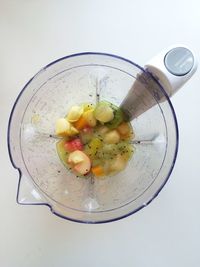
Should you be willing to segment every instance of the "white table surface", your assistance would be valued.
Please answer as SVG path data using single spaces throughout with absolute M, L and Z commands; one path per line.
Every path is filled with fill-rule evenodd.
M 176 112 L 179 124 L 180 136 L 180 146 L 176 164 L 170 179 L 158 197 L 146 208 L 134 215 L 122 220 L 112 223 L 97 225 L 84 225 L 63 220 L 51 214 L 47 207 L 19 206 L 15 202 L 18 173 L 11 165 L 7 154 L 6 135 L 8 118 L 13 102 L 24 85 L 41 67 L 56 59 L 69 54 L 84 51 L 97 51 L 113 53 L 130 59 L 142 65 L 150 58 L 163 48 L 175 43 L 183 43 L 194 49 L 198 57 L 200 50 L 200 4 L 198 0 L 183 1 L 175 0 L 162 1 L 156 0 L 146 1 L 82 0 L 55 1 L 41 0 L 0 0 L 0 152 L 0 175 L 1 179 L 0 194 L 0 267 L 52 267 L 63 266 L 80 267 L 85 266 L 100 267 L 104 266 L 115 267 L 150 266 L 157 267 L 196 267 L 200 266 L 200 166 L 199 155 L 200 147 L 199 143 L 200 135 L 200 90 L 199 69 L 193 78 L 172 99 Z

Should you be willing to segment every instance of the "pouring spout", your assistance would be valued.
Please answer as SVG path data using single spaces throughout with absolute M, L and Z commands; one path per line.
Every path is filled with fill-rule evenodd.
M 23 205 L 45 205 L 45 201 L 34 187 L 29 181 L 27 178 L 20 174 L 19 180 L 18 183 L 16 200 L 18 204 Z

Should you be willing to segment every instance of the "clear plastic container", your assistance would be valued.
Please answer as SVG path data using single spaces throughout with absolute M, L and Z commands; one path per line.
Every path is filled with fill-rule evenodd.
M 8 130 L 8 145 L 10 157 L 13 165 L 19 172 L 19 183 L 17 197 L 18 204 L 26 204 L 47 205 L 57 215 L 70 220 L 87 223 L 97 223 L 113 221 L 129 215 L 148 205 L 157 195 L 165 184 L 171 174 L 176 158 L 178 146 L 178 130 L 176 118 L 171 102 L 163 89 L 149 73 L 134 63 L 126 59 L 113 55 L 97 53 L 83 53 L 62 58 L 48 65 L 36 74 L 26 85 L 18 96 L 11 113 Z M 87 102 L 96 103 L 97 100 L 106 100 L 120 106 L 136 79 L 142 91 L 143 89 L 154 104 L 145 112 L 131 121 L 135 134 L 135 152 L 126 169 L 118 174 L 104 179 L 88 179 L 78 178 L 64 167 L 56 152 L 56 139 L 50 136 L 54 134 L 55 120 L 65 115 L 71 105 Z M 146 77 L 149 82 L 145 83 Z

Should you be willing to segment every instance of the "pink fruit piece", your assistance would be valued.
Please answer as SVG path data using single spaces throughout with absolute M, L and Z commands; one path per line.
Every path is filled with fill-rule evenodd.
M 83 145 L 80 139 L 81 138 L 77 138 L 70 141 L 67 141 L 64 145 L 65 150 L 69 152 L 72 152 L 76 150 L 83 150 Z
M 78 174 L 85 175 L 90 171 L 91 167 L 91 163 L 90 159 L 84 152 L 77 150 L 69 154 L 68 162 L 71 166 L 73 170 L 77 172 Z

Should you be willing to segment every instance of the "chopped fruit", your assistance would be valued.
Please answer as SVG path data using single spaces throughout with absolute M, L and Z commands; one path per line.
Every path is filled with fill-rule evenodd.
M 113 130 L 107 133 L 106 134 L 104 138 L 104 142 L 108 144 L 115 144 L 119 142 L 120 141 L 120 137 L 119 133 L 115 130 Z
M 94 115 L 94 109 L 90 109 L 88 110 L 83 113 L 83 117 L 87 122 L 88 126 L 95 127 L 96 125 L 96 119 Z
M 92 139 L 89 145 L 90 145 L 93 150 L 96 150 L 102 147 L 102 142 L 98 137 L 97 139 L 96 137 Z
M 116 148 L 119 152 L 120 156 L 121 154 L 125 160 L 128 161 L 131 157 L 134 151 L 134 150 L 133 146 L 125 141 L 120 142 L 118 143 Z
M 88 103 L 86 103 L 82 105 L 84 110 L 84 112 L 95 108 L 94 104 Z
M 88 177 L 92 174 L 100 179 L 110 175 L 114 175 L 124 169 L 127 163 L 131 158 L 134 152 L 134 145 L 130 142 L 134 135 L 131 124 L 127 122 L 121 109 L 111 103 L 103 101 L 96 105 L 88 103 L 77 106 L 73 106 L 69 111 L 65 118 L 58 119 L 56 123 L 56 135 L 63 137 L 56 144 L 56 148 L 60 159 L 66 167 L 72 170 L 74 174 L 80 177 L 84 176 Z
M 74 125 L 77 130 L 81 130 L 89 125 L 88 124 L 88 123 L 86 119 L 82 116 L 81 116 L 79 120 L 74 123 Z
M 103 147 L 103 151 L 106 155 L 107 152 L 109 154 L 113 152 L 116 154 L 117 152 L 116 148 L 118 147 L 114 144 L 105 144 Z
M 92 173 L 96 176 L 101 176 L 105 175 L 104 170 L 102 166 L 96 166 L 91 168 Z
M 74 139 L 65 143 L 64 146 L 64 148 L 67 150 L 65 151 L 72 152 L 76 150 L 83 150 L 83 145 L 80 139 L 81 138 L 78 138 Z
M 124 123 L 122 123 L 117 127 L 117 131 L 119 132 L 122 137 L 129 137 L 130 135 L 130 127 L 128 123 L 122 122 Z
M 92 162 L 92 167 L 94 167 L 102 164 L 102 160 L 101 160 L 97 158 L 95 159 L 93 159 Z
M 55 129 L 56 135 L 61 136 L 63 136 L 68 135 L 70 128 L 71 127 L 69 122 L 64 118 L 61 118 L 56 121 L 56 125 Z
M 84 127 L 80 133 L 80 138 L 83 144 L 86 144 L 90 142 L 93 137 L 93 128 L 89 127 L 85 127 L 85 129 Z
M 126 162 L 122 156 L 118 154 L 116 158 L 110 166 L 110 170 L 116 172 L 122 171 L 126 166 Z
M 77 135 L 79 132 L 76 128 L 71 125 L 71 126 L 68 132 L 68 135 L 71 136 Z
M 87 155 L 88 154 L 91 158 L 95 157 L 95 155 L 96 155 L 98 151 L 103 145 L 102 141 L 98 138 L 94 137 L 89 143 L 86 147 L 85 151 Z
M 86 127 L 82 129 L 82 132 L 89 134 L 91 134 L 93 131 L 94 130 L 90 127 Z
M 103 135 L 109 131 L 109 128 L 105 126 L 100 126 L 98 129 L 98 133 L 101 135 Z
M 90 170 L 91 166 L 91 162 L 89 158 L 84 152 L 77 150 L 71 153 L 70 154 L 68 159 L 68 163 L 71 164 L 72 168 L 79 174 L 83 175 L 87 174 Z
M 70 122 L 76 122 L 78 119 L 79 121 L 79 119 L 83 113 L 83 107 L 79 106 L 72 106 L 67 116 L 67 120 Z
M 64 137 L 67 136 L 73 136 L 79 133 L 79 131 L 75 128 L 64 118 L 61 118 L 56 121 L 56 135 Z
M 78 150 L 76 150 L 69 154 L 68 162 L 72 164 L 76 164 L 84 161 L 84 157 L 82 152 Z
M 122 110 L 116 106 L 112 104 L 111 105 L 111 106 L 114 112 L 114 116 L 113 120 L 109 121 L 111 122 L 106 123 L 106 126 L 110 129 L 114 129 L 118 127 L 120 123 L 121 125 L 122 121 L 123 123 L 124 117 Z
M 112 121 L 114 117 L 114 113 L 112 108 L 111 107 L 109 103 L 105 102 L 99 102 L 97 105 L 95 110 L 94 113 L 95 118 L 101 122 L 105 123 L 108 122 Z
M 99 149 L 97 154 L 98 158 L 99 158 L 105 161 L 109 161 L 114 158 L 115 158 L 118 153 L 120 153 L 118 149 L 117 148 L 116 144 L 109 144 L 103 143 L 103 144 L 102 148 Z M 104 164 L 99 164 L 102 165 Z

